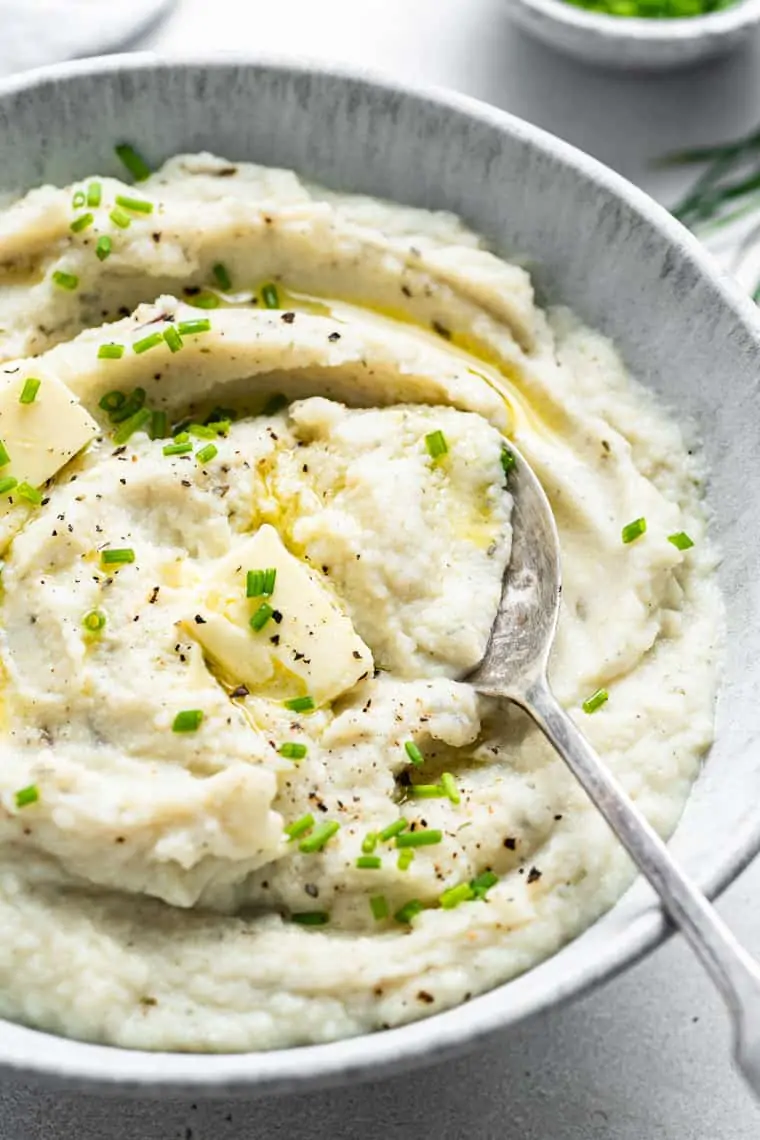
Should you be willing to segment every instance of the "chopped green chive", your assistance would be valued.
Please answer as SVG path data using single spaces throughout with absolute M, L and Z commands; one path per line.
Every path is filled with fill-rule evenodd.
M 375 849 L 377 844 L 378 838 L 377 834 L 373 832 L 369 832 L 363 840 L 361 849 L 364 854 L 371 854 Z
M 165 329 L 162 335 L 171 352 L 175 353 L 181 350 L 183 346 L 183 341 L 176 327 L 172 325 Z
M 115 423 L 119 423 L 127 419 L 144 406 L 146 397 L 146 393 L 145 389 L 139 387 L 134 389 L 120 406 L 110 413 L 111 420 Z
M 302 760 L 307 754 L 307 745 L 297 742 L 284 742 L 278 749 L 278 753 L 285 758 L 293 760 Z
M 270 283 L 263 286 L 261 290 L 262 297 L 265 307 L 269 309 L 279 309 L 279 296 L 278 291 L 275 285 Z
M 247 572 L 246 579 L 246 596 L 250 598 L 262 596 L 269 596 L 273 593 L 276 579 L 276 568 L 269 568 L 264 570 L 251 570 Z
M 310 813 L 301 817 L 289 825 L 285 827 L 284 832 L 289 839 L 293 840 L 302 836 L 314 827 L 314 816 Z
M 123 356 L 125 349 L 124 345 L 112 343 L 100 345 L 97 353 L 98 359 L 119 359 Z M 100 407 L 104 406 L 101 400 Z
M 694 542 L 689 536 L 689 535 L 682 531 L 668 536 L 668 541 L 680 551 L 688 550 L 694 546 Z
M 434 461 L 448 452 L 448 447 L 446 439 L 442 431 L 437 430 L 425 436 L 425 445 L 430 456 Z
M 439 784 L 416 784 L 409 787 L 409 794 L 414 798 L 443 798 L 447 796 L 446 790 Z
M 249 619 L 249 623 L 252 629 L 257 632 L 262 630 L 270 620 L 275 612 L 273 608 L 269 603 L 263 602 Z
M 15 793 L 15 803 L 17 808 L 22 808 L 31 805 L 39 801 L 40 796 L 38 786 L 34 784 L 21 789 Z
M 25 381 L 19 397 L 19 402 L 26 405 L 34 403 L 36 399 L 41 383 L 39 378 L 28 377 Z
M 453 909 L 465 901 L 469 901 L 475 898 L 475 893 L 472 887 L 469 883 L 462 883 L 446 890 L 440 895 L 439 900 L 440 906 L 444 909 Z
M 461 797 L 453 776 L 451 773 L 446 772 L 441 775 L 441 785 L 449 799 L 453 804 L 458 805 L 461 801 Z
M 74 193 L 72 200 L 72 206 L 74 209 L 78 209 L 82 207 L 86 204 L 86 196 L 84 190 L 79 190 Z
M 409 868 L 414 859 L 414 852 L 413 848 L 405 848 L 400 851 L 397 861 L 397 867 L 402 872 L 406 872 Z
M 221 263 L 216 263 L 213 267 L 213 274 L 220 288 L 225 292 L 230 292 L 232 285 L 231 279 L 227 268 Z
M 198 730 L 203 720 L 204 715 L 202 710 L 194 709 L 192 710 L 184 710 L 177 713 L 172 724 L 172 732 L 179 733 L 194 732 Z
M 608 691 L 604 688 L 600 688 L 590 697 L 583 701 L 582 706 L 584 713 L 591 714 L 598 710 L 600 707 L 606 703 L 609 697 Z
M 316 827 L 310 836 L 303 840 L 299 845 L 299 850 L 304 853 L 313 853 L 321 851 L 332 837 L 338 832 L 340 825 L 337 821 L 326 821 Z
M 211 321 L 206 318 L 202 319 L 179 322 L 177 326 L 177 331 L 183 336 L 187 336 L 200 334 L 211 330 Z
M 107 235 L 99 237 L 95 250 L 96 255 L 100 261 L 106 260 L 109 256 L 112 250 L 112 243 L 111 238 Z
M 424 762 L 423 756 L 420 750 L 414 741 L 409 740 L 405 742 L 404 748 L 408 758 L 413 765 L 421 766 Z
M 123 565 L 135 562 L 135 553 L 133 549 L 129 548 L 110 548 L 101 551 L 101 561 L 103 565 Z
M 402 848 L 407 847 L 411 848 L 416 847 L 437 845 L 442 841 L 443 837 L 442 831 L 434 829 L 422 829 L 424 830 L 407 831 L 401 834 L 396 837 L 396 848 Z
M 124 195 L 116 195 L 115 201 L 117 205 L 132 212 L 148 215 L 152 213 L 154 209 L 154 203 L 149 201 Z
M 27 482 L 24 481 L 19 483 L 16 489 L 17 495 L 33 505 L 38 506 L 42 503 L 43 496 L 42 492 Z
M 506 476 L 516 467 L 516 458 L 510 449 L 505 444 L 501 450 L 501 465 Z
M 484 872 L 472 879 L 469 885 L 477 899 L 484 899 L 487 893 L 498 881 L 498 876 L 489 870 Z
M 128 441 L 134 433 L 144 428 L 151 418 L 152 414 L 148 408 L 143 407 L 127 419 L 121 422 L 114 434 L 113 438 L 115 445 L 120 446 Z
M 151 421 L 148 429 L 148 433 L 151 440 L 156 440 L 166 438 L 168 428 L 167 415 L 165 411 L 153 411 L 151 414 Z
M 150 176 L 151 170 L 144 158 L 129 144 L 120 144 L 115 147 L 115 153 L 136 181 L 144 181 Z
M 18 480 L 11 476 L 0 478 L 0 495 L 5 495 L 13 491 L 18 486 Z
M 641 517 L 628 524 L 622 528 L 622 540 L 624 544 L 628 544 L 636 540 L 646 532 L 647 526 L 645 518 Z
M 123 392 L 115 390 L 104 395 L 99 402 L 99 407 L 105 411 L 110 415 L 120 410 L 126 402 L 127 398 Z M 107 346 L 101 346 L 99 353 L 100 356 L 104 348 L 115 348 L 120 349 L 123 353 L 123 346 L 117 345 L 111 345 Z
M 88 185 L 86 203 L 88 207 L 95 208 L 99 207 L 101 203 L 102 193 L 102 187 L 100 181 L 93 181 Z
M 233 409 L 215 406 L 206 418 L 205 423 L 209 425 L 222 422 L 227 424 L 227 429 L 230 423 L 236 420 L 237 416 Z
M 362 855 L 357 858 L 356 863 L 356 867 L 360 869 L 380 869 L 382 865 L 382 860 L 379 856 L 371 855 Z
M 201 439 L 216 439 L 216 432 L 210 427 L 204 424 L 192 423 L 188 426 L 189 434 Z
M 389 841 L 403 832 L 409 827 L 408 821 L 403 818 L 399 818 L 380 832 L 379 837 L 380 841 L 385 842 Z
M 734 6 L 736 0 L 567 0 L 578 7 L 616 18 L 636 17 L 650 20 L 679 18 L 686 19 L 711 14 Z M 695 194 L 696 201 L 691 209 L 701 206 L 703 201 L 699 194 Z M 719 155 L 724 148 L 709 148 L 713 154 Z M 709 180 L 708 189 L 712 188 L 712 179 Z M 708 197 L 707 204 L 712 201 Z M 717 195 L 718 191 L 712 191 Z
M 289 699 L 284 702 L 284 707 L 293 712 L 307 712 L 315 710 L 315 703 L 312 696 L 306 696 Z
M 68 291 L 73 291 L 78 287 L 79 281 L 78 276 L 59 270 L 52 272 L 52 279 L 55 285 Z
M 79 216 L 73 221 L 70 226 L 71 231 L 75 233 L 81 232 L 88 228 L 94 221 L 94 215 L 89 212 Z
M 186 444 L 190 442 L 189 433 L 185 431 L 177 433 L 174 437 L 174 442 L 178 444 Z
M 203 291 L 194 296 L 186 297 L 187 303 L 193 307 L 206 310 L 210 310 L 218 308 L 221 303 L 219 298 L 215 293 L 208 291 Z
M 290 917 L 291 922 L 305 926 L 322 926 L 328 924 L 329 920 L 329 916 L 326 912 L 320 911 L 314 911 L 310 912 L 300 912 L 292 913 Z
M 165 445 L 162 450 L 165 456 L 171 456 L 187 454 L 193 451 L 193 444 L 189 442 L 177 442 Z
M 395 913 L 394 917 L 399 923 L 406 924 L 410 924 L 414 917 L 421 913 L 423 909 L 423 905 L 419 900 L 413 899 L 408 902 Z
M 131 219 L 128 213 L 118 206 L 116 206 L 109 212 L 109 217 L 113 224 L 122 229 L 130 228 L 131 223 Z
M 133 343 L 133 351 L 137 354 L 141 354 L 163 343 L 164 339 L 162 333 L 156 332 Z
M 97 633 L 101 631 L 106 624 L 106 616 L 104 612 L 96 609 L 88 612 L 82 619 L 82 624 L 86 631 L 90 633 Z
M 215 444 L 211 443 L 199 450 L 196 454 L 197 461 L 202 464 L 207 463 L 214 459 L 218 453 L 218 449 Z
M 389 909 L 385 896 L 379 895 L 370 897 L 369 902 L 370 909 L 374 919 L 380 921 L 388 917 Z
M 231 422 L 228 418 L 224 420 L 208 420 L 206 426 L 213 430 L 215 436 L 226 436 L 229 432 L 231 426 Z
M 6 466 L 11 462 L 10 457 L 4 443 L 0 440 L 0 467 Z

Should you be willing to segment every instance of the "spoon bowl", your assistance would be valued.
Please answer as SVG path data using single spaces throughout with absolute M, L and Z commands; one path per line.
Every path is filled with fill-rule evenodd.
M 551 508 L 540 481 L 511 441 L 507 450 L 508 487 L 513 496 L 511 557 L 504 581 L 501 601 L 484 656 L 480 664 L 466 679 L 484 695 L 503 696 L 516 701 L 533 684 L 545 675 L 558 621 L 561 592 L 561 569 L 559 537 Z

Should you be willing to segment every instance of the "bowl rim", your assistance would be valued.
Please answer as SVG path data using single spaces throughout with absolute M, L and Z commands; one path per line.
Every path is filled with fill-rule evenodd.
M 643 44 L 684 43 L 708 36 L 712 39 L 732 34 L 760 20 L 760 0 L 739 0 L 729 8 L 707 14 L 683 18 L 661 19 L 633 17 L 622 17 L 587 10 L 565 0 L 509 0 L 515 4 L 531 11 L 539 18 L 564 27 L 577 34 L 583 32 L 614 41 L 637 41 Z
M 511 983 L 507 982 L 466 1004 L 401 1027 L 326 1043 L 265 1052 L 207 1054 L 141 1051 L 74 1040 L 0 1019 L 20 1040 L 10 1047 L 0 1034 L 0 1071 L 44 1078 L 49 1083 L 97 1092 L 110 1088 L 123 1093 L 169 1093 L 211 1097 L 226 1094 L 262 1095 L 338 1084 L 348 1080 L 375 1079 L 455 1056 L 522 1020 L 582 994 L 633 964 L 673 932 L 655 899 L 605 946 L 593 962 L 570 970 L 553 992 L 518 996 L 507 1017 L 490 998 Z M 398 82 L 373 70 L 274 53 L 231 52 L 161 56 L 151 51 L 89 58 L 46 66 L 0 80 L 0 107 L 5 97 L 86 75 L 149 70 L 164 71 L 242 67 L 301 75 L 318 75 L 352 83 L 459 113 L 506 133 L 609 191 L 645 218 L 716 293 L 748 335 L 760 348 L 760 323 L 756 307 L 692 234 L 646 193 L 597 160 L 538 127 L 478 99 L 435 86 Z M 731 844 L 722 846 L 713 865 L 694 878 L 708 897 L 713 897 L 739 874 L 760 849 L 760 817 L 734 833 Z

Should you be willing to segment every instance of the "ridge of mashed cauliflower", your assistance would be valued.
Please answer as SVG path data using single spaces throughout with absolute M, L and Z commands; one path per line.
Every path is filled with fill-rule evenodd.
M 495 256 L 454 217 L 322 190 L 288 172 L 184 154 L 135 187 L 102 177 L 99 205 L 87 206 L 92 182 L 33 190 L 0 214 L 0 523 L 3 569 L 0 599 L 0 922 L 0 1014 L 67 1035 L 136 1048 L 211 1051 L 266 1049 L 323 1041 L 403 1023 L 451 1006 L 525 971 L 581 931 L 618 898 L 633 877 L 629 861 L 560 760 L 518 709 L 475 695 L 465 678 L 484 653 L 511 550 L 510 441 L 539 475 L 555 514 L 562 546 L 564 596 L 550 676 L 556 693 L 660 834 L 672 832 L 712 736 L 723 617 L 701 498 L 700 471 L 677 426 L 627 374 L 612 345 L 564 311 L 538 309 L 527 272 Z M 111 218 L 117 196 L 140 200 L 123 227 Z M 623 543 L 622 528 L 641 517 L 647 532 Z M 582 705 L 600 688 L 609 696 L 592 715 Z

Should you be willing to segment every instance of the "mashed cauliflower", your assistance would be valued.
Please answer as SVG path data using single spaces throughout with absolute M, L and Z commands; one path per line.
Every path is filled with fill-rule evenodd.
M 711 737 L 722 620 L 695 465 L 677 427 L 627 375 L 611 345 L 565 312 L 539 309 L 526 271 L 499 259 L 453 217 L 322 191 L 283 171 L 180 155 L 135 188 L 109 178 L 32 191 L 0 214 L 0 660 L 3 678 L 0 753 L 0 1013 L 71 1036 L 143 1049 L 253 1050 L 324 1041 L 405 1022 L 454 1005 L 525 970 L 581 931 L 620 895 L 632 877 L 628 860 L 561 762 L 519 710 L 476 695 L 465 680 L 486 648 L 511 550 L 510 439 L 517 444 L 548 492 L 562 540 L 564 598 L 550 677 L 556 692 L 656 829 L 673 830 Z M 625 543 L 622 528 L 641 517 L 647 532 Z

